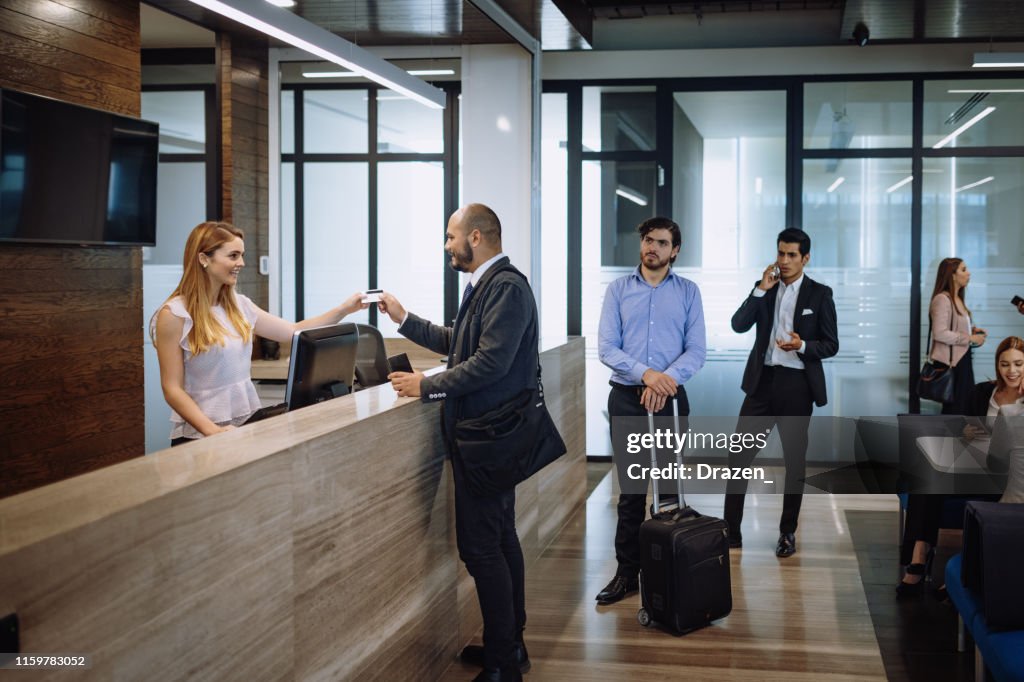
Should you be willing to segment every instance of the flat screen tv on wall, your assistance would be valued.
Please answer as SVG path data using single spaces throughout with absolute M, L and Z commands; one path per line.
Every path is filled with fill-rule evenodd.
M 6 89 L 0 91 L 0 242 L 100 245 L 154 245 L 156 232 L 156 195 L 159 134 L 158 124 Z

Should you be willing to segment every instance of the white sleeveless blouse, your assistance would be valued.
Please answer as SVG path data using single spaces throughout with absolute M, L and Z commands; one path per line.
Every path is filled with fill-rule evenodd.
M 188 335 L 194 324 L 180 297 L 175 297 L 164 304 L 172 313 L 184 321 L 180 344 L 184 354 L 184 390 L 196 403 L 205 416 L 218 425 L 239 425 L 262 406 L 251 378 L 252 337 L 244 344 L 221 306 L 213 306 L 214 316 L 227 332 L 223 345 L 215 344 L 203 353 L 194 356 L 189 348 Z M 171 418 L 172 425 L 171 438 L 202 438 L 203 434 L 194 428 L 172 409 Z M 241 315 L 254 327 L 257 317 L 257 307 L 250 299 L 236 291 L 235 295 Z

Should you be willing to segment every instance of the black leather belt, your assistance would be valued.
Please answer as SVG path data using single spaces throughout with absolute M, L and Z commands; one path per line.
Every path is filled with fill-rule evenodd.
M 617 383 L 613 381 L 609 381 L 609 385 L 614 389 L 630 393 L 630 394 L 640 396 L 645 387 L 642 385 L 626 385 Z

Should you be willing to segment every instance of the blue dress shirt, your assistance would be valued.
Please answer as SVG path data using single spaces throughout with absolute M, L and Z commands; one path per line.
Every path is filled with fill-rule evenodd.
M 611 381 L 626 385 L 641 385 L 644 372 L 649 368 L 669 375 L 679 384 L 685 383 L 704 365 L 706 354 L 706 331 L 700 291 L 695 283 L 671 272 L 654 288 L 643 278 L 639 266 L 632 273 L 610 283 L 604 298 L 599 328 L 599 357 L 601 362 L 613 370 Z

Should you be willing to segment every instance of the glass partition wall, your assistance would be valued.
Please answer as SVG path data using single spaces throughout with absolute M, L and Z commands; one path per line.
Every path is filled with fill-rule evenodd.
M 931 75 L 621 81 L 545 84 L 545 102 L 557 102 L 564 122 L 545 115 L 545 128 L 565 133 L 564 153 L 544 155 L 545 191 L 565 189 L 565 203 L 545 195 L 545 235 L 557 219 L 554 210 L 564 210 L 567 251 L 565 330 L 587 337 L 588 455 L 610 454 L 606 405 L 608 370 L 597 360 L 596 333 L 607 283 L 638 266 L 637 223 L 653 215 L 669 215 L 680 224 L 684 242 L 674 270 L 701 286 L 708 332 L 707 366 L 687 385 L 693 414 L 735 416 L 742 400 L 740 378 L 754 337 L 732 333 L 729 319 L 775 253 L 775 235 L 786 226 L 802 227 L 813 239 L 807 274 L 833 288 L 839 318 L 840 354 L 825 364 L 830 404 L 815 414 L 851 417 L 932 410 L 912 392 L 923 357 L 928 305 L 938 260 L 951 254 L 966 259 L 973 275 L 967 299 L 977 324 L 989 330 L 989 343 L 973 352 L 977 380 L 993 376 L 995 347 L 1005 335 L 1021 333 L 1024 320 L 1008 301 L 1024 291 L 1021 215 L 1024 177 L 1024 82 L 1017 77 L 944 79 Z M 548 186 L 553 172 L 561 184 Z
M 458 106 L 456 91 L 449 86 L 448 106 L 443 111 L 428 108 L 395 93 L 370 86 L 286 85 L 281 94 L 282 255 L 282 314 L 298 319 L 327 310 L 355 291 L 384 286 L 408 306 L 429 319 L 443 320 L 456 303 L 454 287 L 444 285 L 450 278 L 442 249 L 447 215 L 457 207 L 457 159 L 454 151 L 457 137 Z M 385 336 L 397 336 L 397 326 L 371 308 L 346 319 L 377 325 Z

